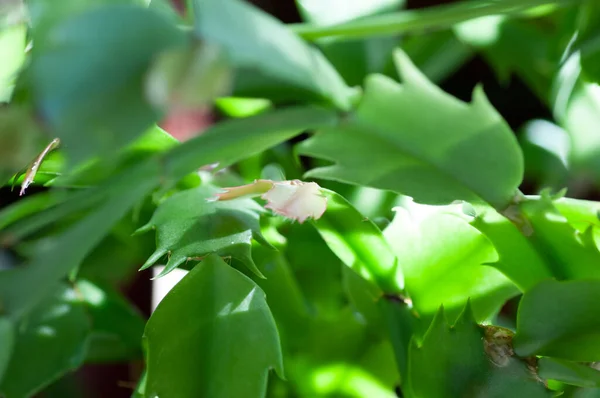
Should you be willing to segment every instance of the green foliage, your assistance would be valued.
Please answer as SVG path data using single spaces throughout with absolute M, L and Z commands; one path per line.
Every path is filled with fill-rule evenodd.
M 247 267 L 258 275 L 262 276 L 253 261 L 250 253 L 252 237 L 265 241 L 260 232 L 259 217 L 262 208 L 250 199 L 244 199 L 225 202 L 215 202 L 215 196 L 220 190 L 207 186 L 202 186 L 196 189 L 178 193 L 170 197 L 158 207 L 151 220 L 137 232 L 145 232 L 153 229 L 157 231 L 156 250 L 147 260 L 142 269 L 148 268 L 163 257 L 168 254 L 168 261 L 164 270 L 159 276 L 165 275 L 184 262 L 197 259 L 213 252 L 221 256 L 229 256 L 243 262 Z
M 538 362 L 540 376 L 546 379 L 553 379 L 564 383 L 581 387 L 592 388 L 600 388 L 600 371 L 588 366 L 581 364 L 553 358 L 541 358 Z
M 130 379 L 135 398 L 250 397 L 397 397 L 593 397 L 600 391 L 600 313 L 600 204 L 594 201 L 600 179 L 598 5 L 593 0 L 517 0 L 465 2 L 407 10 L 403 0 L 356 2 L 296 0 L 303 24 L 287 25 L 244 0 L 189 0 L 180 15 L 168 0 L 10 1 L 0 4 L 0 395 L 7 398 L 89 396 L 67 374 L 87 364 L 144 364 Z M 187 273 L 161 300 L 148 321 L 122 293 L 138 271 L 161 263 L 166 267 L 153 281 L 153 303 L 162 287 L 179 273 Z M 164 119 L 217 110 L 213 125 L 182 143 L 159 127 Z M 466 87 L 461 78 L 480 62 L 488 64 L 499 82 Z M 513 96 L 514 90 L 536 96 L 542 110 L 533 114 Z
M 243 396 L 261 396 L 265 394 L 268 369 L 273 368 L 283 377 L 283 368 L 279 339 L 276 327 L 262 291 L 254 282 L 232 268 L 216 255 L 211 255 L 198 265 L 166 296 L 148 322 L 144 335 L 147 342 L 147 358 L 148 372 L 145 390 L 147 396 L 181 397 L 202 396 L 220 397 Z
M 510 331 L 492 328 L 481 328 L 474 320 L 468 304 L 452 328 L 446 324 L 443 308 L 439 311 L 425 336 L 421 346 L 412 345 L 410 353 L 409 386 L 415 397 L 475 397 L 479 396 L 496 397 L 522 396 L 535 397 L 549 397 L 553 394 L 545 389 L 541 381 L 534 379 L 531 374 L 535 370 L 530 369 L 524 360 L 513 357 L 510 341 Z
M 86 345 L 86 339 L 90 331 L 90 325 L 83 304 L 79 299 L 75 290 L 62 285 L 53 295 L 31 311 L 21 322 L 17 327 L 14 346 L 12 356 L 0 385 L 0 390 L 8 397 L 29 397 L 68 371 L 75 369 L 81 365 L 85 357 Z
M 390 247 L 385 240 L 379 229 L 370 220 L 366 219 L 342 197 L 334 192 L 329 191 L 324 193 L 327 199 L 327 209 L 323 217 L 315 222 L 315 227 L 333 252 L 349 267 L 364 278 L 376 284 L 383 292 L 391 294 L 399 292 L 403 287 L 403 277 L 398 271 L 398 263 Z
M 280 93 L 279 85 L 284 82 L 290 89 L 304 91 L 314 96 L 323 98 L 331 102 L 341 109 L 346 110 L 350 109 L 352 90 L 344 82 L 333 67 L 326 61 L 322 54 L 309 46 L 277 20 L 239 0 L 231 0 L 224 3 L 218 0 L 194 0 L 194 9 L 196 16 L 195 31 L 200 38 L 222 46 L 236 67 L 250 69 L 239 84 L 238 91 L 244 95 L 254 96 L 258 93 Z M 269 36 L 269 41 L 261 40 Z
M 446 314 L 451 321 L 455 320 L 469 299 L 477 320 L 482 321 L 494 315 L 505 301 L 519 292 L 514 285 L 496 269 L 488 265 L 498 259 L 494 247 L 486 237 L 478 232 L 459 216 L 460 210 L 456 206 L 434 207 L 410 203 L 403 207 L 398 207 L 393 222 L 385 229 L 385 235 L 397 256 L 406 281 L 406 290 L 411 298 L 414 308 L 421 317 L 431 321 L 442 304 Z
M 600 292 L 598 288 L 600 282 L 596 280 L 583 280 L 562 282 L 554 281 L 544 281 L 523 295 L 519 309 L 517 323 L 517 333 L 514 340 L 515 352 L 520 356 L 542 355 L 578 361 L 597 361 L 600 356 L 598 326 L 599 320 L 597 303 Z M 555 309 L 560 307 L 561 311 Z
M 31 80 L 39 107 L 57 135 L 63 141 L 73 162 L 85 160 L 94 155 L 106 155 L 128 143 L 145 131 L 156 118 L 155 112 L 144 97 L 144 83 L 143 74 L 153 56 L 165 49 L 184 43 L 185 38 L 182 33 L 156 12 L 135 5 L 113 5 L 78 13 L 56 25 L 48 26 L 44 33 L 36 35 L 36 47 L 31 66 Z M 89 133 L 81 135 L 82 125 Z M 117 64 L 114 59 L 120 60 Z
M 510 202 L 522 178 L 522 155 L 508 126 L 491 106 L 480 88 L 475 89 L 473 102 L 467 105 L 444 93 L 426 79 L 402 53 L 397 52 L 396 61 L 404 82 L 402 86 L 385 77 L 374 75 L 367 80 L 364 97 L 355 113 L 339 127 L 323 130 L 300 145 L 300 153 L 333 161 L 334 165 L 311 170 L 306 176 L 359 184 L 396 191 L 411 196 L 419 203 L 442 204 L 458 199 L 466 200 L 481 199 L 498 208 L 503 208 Z M 422 112 L 434 109 L 437 116 L 423 123 Z M 482 147 L 494 147 L 497 151 L 483 154 Z M 429 145 L 435 140 L 436 147 Z

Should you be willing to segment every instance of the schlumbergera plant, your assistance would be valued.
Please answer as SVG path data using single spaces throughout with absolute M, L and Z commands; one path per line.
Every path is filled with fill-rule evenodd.
M 600 2 L 596 0 L 475 0 L 408 10 L 402 0 L 296 0 L 303 23 L 287 24 L 243 0 L 192 0 L 179 9 L 166 0 L 4 0 L 0 2 L 0 302 L 0 397 L 104 397 L 71 372 L 81 367 L 119 362 L 129 365 L 130 372 L 119 379 L 121 393 L 138 398 L 347 397 L 600 397 L 600 203 L 591 201 L 600 181 Z M 509 98 L 517 109 L 526 109 L 533 98 L 546 112 L 513 129 L 487 98 L 485 85 L 476 85 L 468 102 L 457 98 L 439 87 L 475 56 L 491 67 L 500 83 L 518 79 L 531 95 Z M 219 121 L 195 137 L 181 143 L 158 126 L 168 113 L 211 108 Z M 185 274 L 146 318 L 121 290 L 137 275 L 156 288 L 175 272 Z M 154 266 L 154 274 L 136 273 Z

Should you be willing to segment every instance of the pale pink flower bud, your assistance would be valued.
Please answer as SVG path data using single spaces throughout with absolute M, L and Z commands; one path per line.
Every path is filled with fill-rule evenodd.
M 303 182 L 299 180 L 275 182 L 270 180 L 256 180 L 254 183 L 238 187 L 224 188 L 224 192 L 216 195 L 216 200 L 229 200 L 244 196 L 256 196 L 262 193 L 261 198 L 267 201 L 265 208 L 270 209 L 275 213 L 297 221 L 302 223 L 309 218 L 318 219 L 322 216 L 326 209 L 327 205 L 327 198 L 321 193 L 320 186 L 313 182 Z

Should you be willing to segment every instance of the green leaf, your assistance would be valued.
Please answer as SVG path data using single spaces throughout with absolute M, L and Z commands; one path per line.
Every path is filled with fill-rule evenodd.
M 488 239 L 460 217 L 460 206 L 433 207 L 407 202 L 405 207 L 397 207 L 393 222 L 386 228 L 384 234 L 394 251 L 405 276 L 406 290 L 412 301 L 414 308 L 423 319 L 425 327 L 443 304 L 449 320 L 453 322 L 462 311 L 469 298 L 476 318 L 480 321 L 486 320 L 497 312 L 506 300 L 516 295 L 519 291 L 508 279 L 497 270 L 488 265 L 498 258 L 493 246 Z
M 527 291 L 541 281 L 552 277 L 551 269 L 547 266 L 542 253 L 538 252 L 527 238 L 515 224 L 491 208 L 477 206 L 476 215 L 471 221 L 471 225 L 484 234 L 493 245 L 498 254 L 498 261 L 491 264 L 505 275 L 522 291 Z M 527 263 L 527 267 L 522 266 Z
M 350 40 L 343 38 L 325 38 L 317 41 L 317 44 L 324 54 L 349 85 L 361 85 L 367 73 L 381 73 L 391 57 L 392 50 L 398 45 L 398 37 L 392 36 L 382 36 L 371 38 Z M 353 19 L 371 16 L 399 9 L 406 2 L 402 0 L 377 0 L 365 2 L 349 2 L 342 0 L 313 1 L 307 0 L 296 0 L 302 19 L 314 25 L 329 25 L 346 22 Z
M 592 82 L 600 83 L 600 30 L 598 26 L 600 23 L 600 7 L 597 1 L 587 0 L 580 6 L 579 25 L 579 29 L 576 36 L 576 40 L 574 44 L 574 48 L 580 51 L 580 60 L 582 71 L 586 79 Z
M 498 208 L 507 206 L 521 181 L 523 172 L 523 159 L 517 142 L 509 127 L 489 103 L 480 88 L 475 89 L 473 103 L 466 104 L 446 94 L 427 80 L 412 64 L 404 54 L 396 52 L 396 60 L 404 81 L 402 85 L 380 75 L 373 75 L 367 79 L 364 97 L 357 110 L 340 127 L 324 129 L 300 145 L 299 150 L 301 154 L 334 161 L 334 165 L 310 170 L 306 176 L 334 180 L 396 191 L 411 196 L 418 202 L 432 204 L 444 204 L 459 199 L 468 200 L 481 199 Z M 435 119 L 429 116 L 435 109 Z
M 252 256 L 264 278 L 253 276 L 253 280 L 266 294 L 267 302 L 277 324 L 282 341 L 287 341 L 301 339 L 305 336 L 305 330 L 309 317 L 309 306 L 290 265 L 280 250 L 276 251 L 261 245 L 255 245 L 252 252 Z
M 342 270 L 345 266 L 342 262 L 324 241 L 315 228 L 307 223 L 303 224 L 296 223 L 292 224 L 286 223 L 279 228 L 279 232 L 288 240 L 284 253 L 310 309 L 310 313 L 315 314 L 322 318 L 329 319 L 338 317 L 340 312 L 345 305 L 342 281 Z
M 517 333 L 514 340 L 515 351 L 519 356 L 541 355 L 577 361 L 600 361 L 600 311 L 598 304 L 600 297 L 600 280 L 556 281 L 546 280 L 525 293 L 520 303 L 517 318 Z
M 252 74 L 258 73 L 263 79 L 262 83 L 273 86 L 274 82 L 282 82 L 300 90 L 311 93 L 327 100 L 343 110 L 349 110 L 351 106 L 351 97 L 353 93 L 323 55 L 308 45 L 273 17 L 244 2 L 237 0 L 229 0 L 225 2 L 218 0 L 194 0 L 194 8 L 196 16 L 195 30 L 200 38 L 223 46 L 236 67 L 250 70 Z M 257 96 L 262 96 L 261 93 L 253 93 Z M 265 36 L 271 39 L 265 41 Z
M 149 100 L 153 105 L 167 109 L 183 108 L 190 109 L 205 106 L 218 96 L 229 93 L 232 79 L 231 68 L 220 47 L 203 42 L 204 43 L 192 43 L 186 47 L 178 48 L 165 52 L 158 57 L 153 64 L 147 78 L 146 90 Z
M 399 9 L 406 2 L 403 0 L 376 0 L 368 2 L 347 2 L 343 0 L 326 0 L 322 1 L 300 0 L 296 0 L 299 12 L 304 20 L 313 24 L 320 25 L 331 25 L 352 20 L 357 18 L 379 14 Z
M 132 398 L 145 398 L 146 396 L 145 392 L 146 388 L 147 373 L 144 371 L 140 378 L 136 387 L 132 395 Z
M 185 35 L 160 14 L 146 8 L 129 5 L 114 5 L 93 8 L 51 26 L 48 32 L 35 36 L 36 42 L 32 55 L 31 74 L 34 94 L 44 116 L 63 143 L 73 162 L 78 163 L 95 155 L 106 155 L 128 143 L 141 134 L 159 117 L 143 97 L 144 73 L 152 58 L 162 50 L 185 43 Z M 81 126 L 86 126 L 86 134 L 82 134 Z
M 569 168 L 569 157 L 570 141 L 568 133 L 553 123 L 539 119 L 528 121 L 523 127 L 520 140 L 522 149 L 524 153 L 526 169 L 526 175 L 529 180 L 536 181 L 537 186 L 551 188 L 557 191 L 567 184 Z
M 0 57 L 3 61 L 0 67 L 0 103 L 9 101 L 11 97 L 17 75 L 20 68 L 25 60 L 25 52 L 27 32 L 27 26 L 23 24 L 6 27 L 0 26 Z
M 596 179 L 600 177 L 600 163 L 599 159 L 600 149 L 600 140 L 595 132 L 595 127 L 598 122 L 598 110 L 600 106 L 600 94 L 597 84 L 585 81 L 582 75 L 578 53 L 576 53 L 564 61 L 552 84 L 553 89 L 552 106 L 554 117 L 567 132 L 570 138 L 570 149 L 569 156 L 570 168 L 572 172 L 589 176 Z
M 214 253 L 220 256 L 230 256 L 241 261 L 257 275 L 262 276 L 251 257 L 252 237 L 266 243 L 260 232 L 259 218 L 262 208 L 251 199 L 243 199 L 228 201 L 218 201 L 212 200 L 219 191 L 216 187 L 202 186 L 196 189 L 180 192 L 172 196 L 159 206 L 149 222 L 137 231 L 141 233 L 153 229 L 157 230 L 156 249 L 141 269 L 149 267 L 168 254 L 168 261 L 165 268 L 159 276 L 165 275 L 183 263 Z
M 206 131 L 201 135 L 184 143 L 167 153 L 163 161 L 163 166 L 167 175 L 176 180 L 197 169 L 202 166 L 214 163 L 219 163 L 219 168 L 224 168 L 241 160 L 252 156 L 294 137 L 303 131 L 332 125 L 338 123 L 338 117 L 335 111 L 315 106 L 297 106 L 274 111 L 243 119 L 231 120 L 217 124 Z
M 458 40 L 452 31 L 445 31 L 431 32 L 425 35 L 419 35 L 403 37 L 401 47 L 426 77 L 433 82 L 441 82 L 454 73 L 473 56 L 472 50 L 465 44 Z
M 600 371 L 589 366 L 583 364 L 552 358 L 543 357 L 538 360 L 538 372 L 539 376 L 545 379 L 551 379 L 559 381 L 566 384 L 589 388 L 600 388 Z
M 420 320 L 409 305 L 408 301 L 398 297 L 385 296 L 385 298 L 378 301 L 377 306 L 385 323 L 386 330 L 393 348 L 396 363 L 402 383 L 405 383 L 409 375 L 408 369 L 410 356 L 411 344 L 412 339 L 416 337 L 419 330 L 422 326 Z
M 33 396 L 37 392 L 69 371 L 74 370 L 82 364 L 85 357 L 90 326 L 83 304 L 73 289 L 62 286 L 49 299 L 42 303 L 23 319 L 17 329 L 13 354 L 0 386 L 0 390 L 9 398 L 23 398 Z
M 475 323 L 468 304 L 454 326 L 450 327 L 445 322 L 443 308 L 439 311 L 429 329 L 420 348 L 414 342 L 411 347 L 409 369 L 409 390 L 417 397 L 518 397 L 552 397 L 552 392 L 545 389 L 543 384 L 535 379 L 525 361 L 513 356 L 509 331 L 494 327 L 483 328 Z
M 358 274 L 377 285 L 383 292 L 391 294 L 397 293 L 402 289 L 404 282 L 398 266 L 397 259 L 379 229 L 374 223 L 363 216 L 348 202 L 335 192 L 322 189 L 327 201 L 327 209 L 321 218 L 314 221 L 314 225 L 329 247 L 344 263 Z
M 85 305 L 92 322 L 92 326 L 86 358 L 86 362 L 108 362 L 125 361 L 142 357 L 141 340 L 146 322 L 139 312 L 135 309 L 121 296 L 117 292 L 107 288 L 102 288 L 85 280 L 79 280 L 76 285 L 77 291 Z
M 394 34 L 427 32 L 451 27 L 461 22 L 484 16 L 502 14 L 525 15 L 529 11 L 531 16 L 535 16 L 535 7 L 548 6 L 554 6 L 570 4 L 577 4 L 580 0 L 505 0 L 501 1 L 484 1 L 475 3 L 467 1 L 458 2 L 453 4 L 443 4 L 436 7 L 425 7 L 415 10 L 410 10 L 354 20 L 344 23 L 327 26 L 316 26 L 312 24 L 295 24 L 291 29 L 309 41 L 323 37 L 340 36 L 345 38 L 378 36 Z
M 270 368 L 275 368 L 279 375 L 283 375 L 282 357 L 277 329 L 261 289 L 248 278 L 229 266 L 215 255 L 210 255 L 207 259 L 192 269 L 171 291 L 161 302 L 146 325 L 145 336 L 147 343 L 147 374 L 146 397 L 158 396 L 163 398 L 226 397 L 262 397 L 266 392 L 267 375 Z
M 270 100 L 259 98 L 250 98 L 228 97 L 222 97 L 215 100 L 215 105 L 219 111 L 230 117 L 239 118 L 243 118 L 256 115 L 264 112 L 270 109 L 273 105 Z
M 569 223 L 578 233 L 583 234 L 587 232 L 590 228 L 594 229 L 594 235 L 600 227 L 600 203 L 597 202 L 563 197 L 554 201 L 553 202 L 554 207 L 559 211 L 561 215 L 565 217 Z
M 568 221 L 553 205 L 553 199 L 545 192 L 539 197 L 530 197 L 518 205 L 523 216 L 530 225 L 531 231 L 527 231 L 527 226 L 525 226 L 525 233 L 532 245 L 545 260 L 547 268 L 552 272 L 553 276 L 559 279 L 600 278 L 600 254 L 591 234 L 580 234 L 572 227 Z
M 0 383 L 2 382 L 4 374 L 10 362 L 11 356 L 13 352 L 15 343 L 16 332 L 14 324 L 9 318 L 4 316 L 0 318 L 0 340 L 2 343 L 0 346 Z
M 565 44 L 559 44 L 556 39 L 545 29 L 537 24 L 517 19 L 510 19 L 502 15 L 490 15 L 485 17 L 474 19 L 455 26 L 454 31 L 461 41 L 476 48 L 495 71 L 499 80 L 508 84 L 512 74 L 516 75 L 545 103 L 548 99 L 552 80 L 555 73 L 555 65 L 560 62 L 555 49 Z M 522 37 L 528 37 L 524 41 Z

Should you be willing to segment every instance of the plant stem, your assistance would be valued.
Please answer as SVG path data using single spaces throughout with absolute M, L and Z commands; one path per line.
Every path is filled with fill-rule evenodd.
M 475 0 L 420 9 L 403 11 L 365 18 L 330 26 L 318 26 L 306 23 L 289 25 L 292 30 L 304 39 L 313 40 L 324 37 L 338 36 L 351 37 L 360 37 L 421 32 L 427 30 L 443 29 L 471 19 L 492 15 L 515 15 L 520 14 L 540 6 L 563 6 L 580 3 L 580 0 Z

